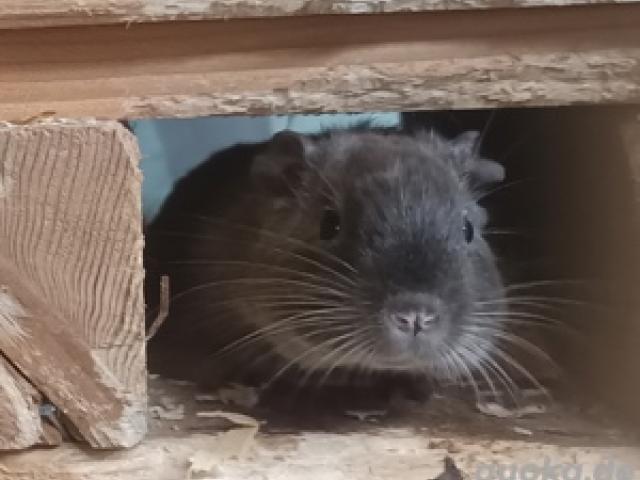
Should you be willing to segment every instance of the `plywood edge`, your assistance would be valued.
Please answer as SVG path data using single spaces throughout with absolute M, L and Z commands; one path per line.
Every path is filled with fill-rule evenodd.
M 98 0 L 62 0 L 55 2 L 39 0 L 2 0 L 0 4 L 0 28 L 23 28 L 120 23 L 126 24 L 180 20 L 198 20 L 310 15 L 365 14 L 507 8 L 513 8 L 632 3 L 638 0 L 389 0 L 382 2 L 378 0 L 347 1 L 343 0 L 260 0 L 248 1 L 226 0 L 190 0 L 186 1 L 166 0 L 121 0 L 106 2 Z
M 206 458 L 211 466 L 210 478 L 223 478 L 227 480 L 309 478 L 310 472 L 318 479 L 381 480 L 423 480 L 438 477 L 442 472 L 445 457 L 451 457 L 467 478 L 477 478 L 482 473 L 489 478 L 490 471 L 480 471 L 496 465 L 524 468 L 528 465 L 541 468 L 546 464 L 580 466 L 586 474 L 606 462 L 615 462 L 617 470 L 640 467 L 640 451 L 634 447 L 601 447 L 561 446 L 529 441 L 485 440 L 457 435 L 446 435 L 402 429 L 383 429 L 366 433 L 311 433 L 272 435 L 258 435 L 245 454 L 236 459 L 237 445 L 226 452 L 221 448 L 222 434 L 177 436 L 151 438 L 132 450 L 112 453 L 102 452 L 85 452 L 70 444 L 50 452 L 42 450 L 6 455 L 0 459 L 0 479 L 23 480 L 172 480 L 188 478 L 189 465 L 197 456 Z

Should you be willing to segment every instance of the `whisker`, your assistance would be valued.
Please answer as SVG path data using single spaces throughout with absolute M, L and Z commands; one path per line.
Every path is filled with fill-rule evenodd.
M 531 181 L 531 179 L 519 179 L 515 180 L 509 182 L 503 183 L 485 192 L 477 192 L 481 194 L 475 199 L 476 202 L 480 202 L 490 196 L 498 192 L 526 182 Z
M 474 334 L 489 334 L 513 345 L 518 346 L 532 355 L 545 361 L 551 367 L 557 370 L 558 366 L 554 361 L 545 351 L 526 339 L 509 332 L 499 329 L 491 327 L 478 327 L 474 329 Z
M 243 225 L 236 223 L 199 215 L 191 215 L 213 224 L 217 223 L 218 225 L 223 224 L 226 226 L 247 232 L 255 234 L 265 235 L 277 240 L 300 246 L 318 254 L 322 255 L 326 258 L 337 263 L 346 268 L 353 273 L 357 273 L 356 269 L 351 264 L 329 252 L 310 243 L 298 238 L 284 236 L 276 232 L 262 228 L 258 228 L 247 225 Z
M 311 375 L 322 368 L 342 351 L 347 349 L 347 354 L 357 347 L 361 341 L 356 331 L 354 335 L 348 340 L 336 348 L 332 349 L 320 358 L 313 367 L 307 367 L 307 370 L 301 381 L 303 385 L 308 380 Z M 343 358 L 341 357 L 335 362 L 338 362 Z
M 480 343 L 485 343 L 484 352 L 478 352 L 479 347 L 474 345 L 470 338 L 469 341 L 464 343 L 473 351 L 475 351 L 479 362 L 483 363 L 496 377 L 500 382 L 513 400 L 517 405 L 519 401 L 516 393 L 519 389 L 513 380 L 508 374 L 494 359 L 491 354 L 493 350 L 494 346 L 485 342 Z M 489 384 L 495 399 L 499 397 L 497 390 L 493 381 L 489 380 Z M 477 342 L 481 338 L 476 335 L 473 335 Z
M 347 333 L 321 342 L 297 356 L 289 361 L 273 375 L 267 383 L 265 388 L 268 388 L 289 369 L 300 362 L 302 359 L 306 358 L 319 350 L 327 348 L 337 343 L 353 338 L 353 330 Z
M 493 350 L 495 354 L 508 364 L 519 372 L 526 378 L 530 381 L 533 386 L 540 391 L 550 400 L 552 398 L 548 389 L 541 384 L 530 371 L 523 366 L 516 360 L 513 357 L 497 346 L 494 346 Z
M 486 323 L 496 322 L 496 318 L 500 322 L 507 322 L 510 320 L 527 320 L 536 321 L 537 324 L 550 324 L 558 326 L 564 326 L 564 324 L 560 321 L 551 317 L 535 313 L 525 312 L 515 312 L 511 311 L 507 312 L 499 312 L 501 311 L 494 312 L 480 311 L 475 313 L 475 319 L 481 322 Z
M 201 284 L 187 289 L 173 296 L 171 301 L 174 302 L 186 296 L 205 289 L 221 286 L 238 284 L 261 285 L 273 286 L 276 285 L 285 285 L 294 286 L 311 291 L 322 292 L 344 298 L 352 298 L 347 293 L 334 290 L 324 286 L 320 286 L 297 280 L 273 277 L 267 278 L 239 278 L 218 280 Z
M 485 229 L 482 231 L 483 235 L 490 236 L 488 235 L 496 236 L 500 235 L 505 236 L 516 236 L 523 237 L 528 236 L 523 232 L 516 231 L 510 230 L 492 229 L 488 228 L 490 229 Z
M 542 296 L 529 295 L 529 296 L 506 297 L 505 299 L 501 300 L 484 301 L 482 304 L 489 305 L 501 305 L 519 304 L 535 306 L 542 308 L 549 308 L 553 307 L 558 308 L 557 305 L 564 306 L 586 306 L 596 308 L 607 308 L 596 303 L 564 297 Z
M 230 349 L 232 352 L 235 347 L 244 348 L 248 346 L 247 341 L 252 340 L 259 341 L 263 340 L 265 336 L 281 333 L 297 329 L 301 326 L 308 326 L 315 325 L 322 326 L 324 332 L 330 332 L 332 326 L 349 328 L 348 324 L 343 326 L 343 322 L 331 319 L 324 319 L 320 322 L 317 317 L 318 312 L 310 312 L 307 311 L 286 317 L 263 327 L 259 328 L 227 345 L 214 354 L 217 355 L 226 354 Z
M 342 288 L 353 288 L 357 285 L 354 280 L 343 276 L 338 277 L 342 281 L 332 281 L 323 276 L 283 266 L 253 261 L 231 260 L 201 259 L 191 259 L 187 260 L 175 260 L 166 263 L 177 265 L 192 265 L 197 266 L 208 265 L 231 266 L 241 266 L 250 267 L 254 269 L 258 267 L 279 272 L 288 273 L 315 280 L 320 280 L 324 282 L 331 282 L 332 285 Z M 337 273 L 331 269 L 331 273 Z
M 343 355 L 338 358 L 334 360 L 333 364 L 328 368 L 318 382 L 320 385 L 327 381 L 333 371 L 343 362 L 352 355 L 354 351 L 364 348 L 362 338 L 364 332 L 361 328 L 357 333 L 355 338 L 356 342 L 352 342 L 353 347 L 347 350 Z M 339 353 L 342 349 L 338 350 L 336 348 L 333 352 L 335 358 L 335 354 Z M 326 359 L 327 361 L 331 360 L 331 357 Z
M 548 279 L 546 280 L 542 280 L 522 282 L 514 283 L 505 287 L 507 292 L 523 290 L 529 288 L 552 286 L 580 285 L 588 285 L 588 280 L 572 279 Z
M 455 349 L 448 346 L 448 349 L 452 356 L 455 362 L 461 370 L 463 374 L 470 382 L 475 394 L 476 400 L 479 400 L 480 395 L 478 386 L 476 381 L 471 370 L 468 365 L 468 362 L 475 366 L 475 363 L 466 355 L 464 351 L 460 351 L 459 349 Z M 485 372 L 481 372 L 482 375 L 485 376 Z M 457 379 L 454 378 L 453 380 L 455 383 Z
M 464 339 L 460 339 L 460 344 L 470 356 L 466 358 L 474 357 L 473 366 L 477 369 L 489 386 L 495 398 L 498 396 L 497 388 L 490 375 L 489 372 L 494 372 L 490 364 L 483 358 L 488 356 L 488 352 L 483 352 L 471 342 Z M 479 400 L 480 396 L 478 391 L 477 397 Z M 487 372 L 487 367 L 489 371 Z
M 474 157 L 479 156 L 486 136 L 490 130 L 493 123 L 497 115 L 498 109 L 493 109 L 490 114 L 483 128 L 474 145 L 473 152 Z

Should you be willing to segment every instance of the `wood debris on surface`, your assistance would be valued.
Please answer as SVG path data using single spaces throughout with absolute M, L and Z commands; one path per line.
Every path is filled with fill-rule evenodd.
M 142 24 L 127 29 L 117 25 L 31 30 L 4 30 L 0 35 L 0 83 L 0 120 L 23 121 L 54 111 L 58 117 L 94 117 L 108 119 L 244 114 L 257 115 L 277 113 L 432 110 L 640 102 L 640 2 L 622 2 L 618 5 L 555 8 L 497 9 L 490 12 L 468 11 L 382 15 L 340 15 L 329 17 L 318 15 Z M 4 10 L 0 1 L 0 20 Z
M 604 426 L 576 416 L 569 408 L 522 419 L 500 419 L 486 416 L 448 397 L 436 398 L 426 406 L 415 406 L 403 416 L 391 412 L 374 424 L 346 417 L 340 411 L 327 423 L 318 422 L 317 427 L 297 430 L 293 426 L 302 422 L 293 411 L 289 413 L 289 422 L 263 411 L 254 416 L 228 410 L 230 406 L 221 405 L 220 409 L 204 409 L 203 403 L 196 400 L 196 388 L 155 377 L 150 379 L 151 405 L 184 406 L 184 419 L 177 421 L 153 419 L 149 438 L 134 449 L 117 452 L 87 452 L 68 444 L 54 450 L 9 454 L 0 458 L 0 480 L 172 480 L 214 478 L 229 480 L 289 480 L 299 478 L 318 480 L 417 480 L 437 479 L 456 480 L 455 471 L 471 476 L 481 464 L 525 462 L 540 462 L 546 457 L 558 462 L 581 462 L 585 465 L 595 465 L 604 458 L 640 467 L 640 449 L 628 438 L 619 434 L 612 436 Z M 513 426 L 530 430 L 532 435 L 523 435 L 513 430 Z M 552 428 L 563 431 L 557 434 L 543 432 Z M 451 463 L 443 469 L 447 456 Z M 168 427 L 179 425 L 178 431 Z

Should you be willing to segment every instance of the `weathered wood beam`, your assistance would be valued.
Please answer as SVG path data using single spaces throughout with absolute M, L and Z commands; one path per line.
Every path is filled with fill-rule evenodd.
M 217 114 L 264 114 L 268 113 L 432 109 L 640 102 L 640 4 L 603 6 L 382 15 L 322 16 L 169 23 L 136 25 L 0 31 L 0 119 L 22 121 L 38 115 L 111 118 L 184 117 Z
M 327 14 L 358 14 L 485 9 L 554 6 L 634 3 L 639 0 L 384 0 L 248 0 L 244 1 L 232 0 L 114 0 L 107 2 L 100 0 L 58 0 L 54 2 L 47 0 L 0 0 L 0 28 L 20 28 L 121 23 L 154 22 L 176 20 L 194 20 Z
M 146 395 L 141 215 L 140 196 L 139 152 L 133 136 L 116 122 L 63 122 L 26 126 L 0 125 L 0 290 L 1 294 L 0 311 L 0 351 L 37 392 L 41 393 L 53 404 L 81 438 L 94 447 L 130 446 L 139 441 L 145 433 L 146 413 Z M 33 415 L 36 407 L 23 398 L 14 409 Z
M 492 465 L 509 466 L 514 465 L 518 468 L 542 466 L 546 460 L 554 465 L 574 465 L 588 475 L 596 469 L 611 471 L 613 478 L 631 478 L 640 466 L 640 453 L 637 447 L 573 445 L 570 437 L 564 445 L 553 445 L 537 439 L 503 440 L 434 432 L 416 433 L 413 429 L 399 428 L 391 429 L 379 428 L 365 432 L 343 433 L 313 433 L 262 435 L 258 437 L 259 448 L 253 449 L 247 458 L 236 459 L 222 448 L 216 434 L 150 438 L 137 448 L 116 453 L 96 452 L 83 452 L 73 445 L 67 445 L 54 450 L 9 454 L 0 459 L 0 480 L 172 480 L 188 478 L 189 459 L 200 453 L 211 459 L 215 477 L 227 480 L 260 479 L 289 479 L 308 478 L 310 470 L 314 478 L 364 480 L 420 480 L 436 478 L 443 472 L 444 457 L 451 457 L 468 478 L 484 478 Z M 631 477 L 622 477 L 630 471 Z

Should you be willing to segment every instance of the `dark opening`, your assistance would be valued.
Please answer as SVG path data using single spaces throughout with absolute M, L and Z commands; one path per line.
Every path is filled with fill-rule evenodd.
M 553 328 L 516 327 L 518 334 L 548 354 L 559 367 L 557 372 L 528 349 L 514 348 L 513 353 L 541 384 L 549 387 L 554 397 L 581 406 L 602 402 L 610 406 L 613 416 L 640 422 L 636 406 L 640 398 L 639 352 L 640 332 L 640 209 L 638 185 L 634 184 L 633 159 L 622 132 L 637 117 L 637 109 L 618 107 L 569 107 L 563 108 L 517 109 L 402 113 L 400 129 L 410 132 L 434 129 L 449 138 L 468 130 L 481 131 L 480 154 L 501 163 L 506 168 L 507 178 L 481 201 L 490 211 L 490 232 L 487 237 L 499 257 L 499 265 L 508 285 L 527 285 L 527 306 L 519 306 L 524 314 L 520 319 L 549 319 L 560 325 Z M 175 377 L 192 378 L 193 365 L 184 368 L 174 353 L 166 354 L 164 342 L 152 343 L 149 351 L 152 369 Z M 157 272 L 147 263 L 150 273 L 147 287 L 150 318 L 154 315 L 157 304 Z M 312 410 L 320 408 L 336 395 L 312 388 L 312 396 L 324 400 L 312 402 Z M 285 391 L 273 401 L 296 405 L 298 392 Z M 511 372 L 519 387 L 532 388 L 531 379 L 517 370 Z

